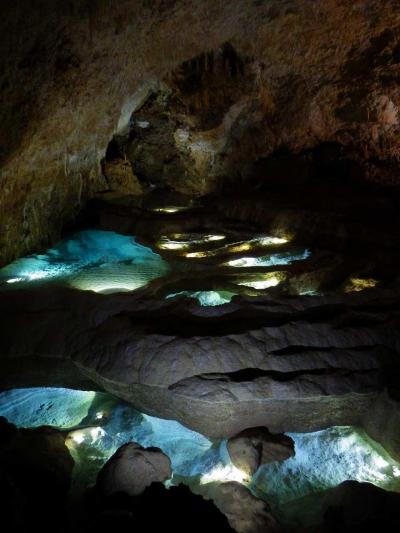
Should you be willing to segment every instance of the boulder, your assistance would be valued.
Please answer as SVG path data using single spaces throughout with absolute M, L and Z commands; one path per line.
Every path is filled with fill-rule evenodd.
M 263 427 L 245 429 L 234 437 L 230 438 L 227 443 L 227 448 L 233 464 L 248 475 L 253 476 L 259 467 L 264 464 L 276 461 L 283 461 L 294 455 L 294 441 L 288 436 L 281 434 L 276 435 L 269 432 L 267 428 Z
M 131 496 L 140 494 L 149 486 L 154 482 L 164 482 L 172 476 L 171 464 L 169 458 L 158 448 L 143 448 L 138 443 L 131 442 L 121 447 L 117 451 L 109 460 L 98 474 L 97 483 L 97 487 L 103 495 L 107 496 L 119 492 L 124 492 Z

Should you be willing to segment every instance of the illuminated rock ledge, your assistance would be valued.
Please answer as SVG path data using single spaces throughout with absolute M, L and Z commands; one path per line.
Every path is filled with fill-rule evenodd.
M 395 432 L 372 431 L 380 426 L 378 419 L 372 424 L 368 422 L 385 394 L 385 376 L 396 370 L 398 363 L 396 349 L 397 335 L 392 325 L 398 306 L 397 292 L 375 289 L 378 296 L 373 307 L 366 291 L 347 294 L 340 297 L 309 297 L 290 299 L 264 298 L 244 300 L 210 308 L 194 306 L 186 299 L 157 300 L 133 294 L 98 295 L 94 293 L 62 290 L 42 291 L 40 299 L 27 299 L 24 291 L 6 291 L 0 294 L 0 328 L 2 349 L 0 360 L 0 385 L 4 388 L 28 385 L 82 387 L 84 381 L 91 390 L 104 390 L 131 403 L 139 410 L 164 418 L 174 419 L 209 437 L 229 437 L 248 427 L 266 426 L 275 433 L 315 431 L 333 425 L 362 425 L 375 439 L 381 439 L 395 450 Z M 369 325 L 371 312 L 375 324 Z
M 129 405 L 107 395 L 63 389 L 15 389 L 0 395 L 0 416 L 5 416 L 19 427 L 37 427 L 48 424 L 68 431 L 67 444 L 75 462 L 73 487 L 75 491 L 81 491 L 95 482 L 96 476 L 103 464 L 125 443 L 134 441 L 144 447 L 158 447 L 170 458 L 173 475 L 168 484 L 185 483 L 195 492 L 211 498 L 218 498 L 217 484 L 235 481 L 249 488 L 256 497 L 261 498 L 284 514 L 285 505 L 336 486 L 346 480 L 369 482 L 386 489 L 400 492 L 400 464 L 361 431 L 350 427 L 334 427 L 314 433 L 290 434 L 295 444 L 295 456 L 289 459 L 264 465 L 251 478 L 232 464 L 226 449 L 226 441 L 212 441 L 174 421 L 160 419 L 139 413 Z M 75 424 L 66 428 L 67 422 Z

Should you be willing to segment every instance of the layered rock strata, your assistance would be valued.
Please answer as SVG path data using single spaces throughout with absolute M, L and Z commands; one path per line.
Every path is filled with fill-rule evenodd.
M 160 301 L 145 297 L 146 290 L 134 294 L 98 295 L 89 292 L 42 290 L 39 298 L 30 293 L 19 291 L 0 294 L 1 324 L 1 387 L 58 385 L 93 388 L 107 391 L 130 402 L 141 411 L 160 417 L 176 419 L 191 428 L 211 437 L 229 437 L 249 427 L 266 426 L 274 433 L 290 431 L 301 432 L 312 431 L 334 425 L 363 425 L 368 428 L 367 419 L 388 391 L 394 395 L 398 370 L 398 343 L 399 291 L 373 290 L 333 297 L 320 297 L 240 299 L 218 308 L 201 308 L 186 301 Z M 390 424 L 376 437 L 395 449 L 396 434 Z M 393 396 L 391 410 L 397 413 L 397 404 Z

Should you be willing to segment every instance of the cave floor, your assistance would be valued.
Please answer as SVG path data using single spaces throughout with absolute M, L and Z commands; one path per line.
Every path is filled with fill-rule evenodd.
M 318 521 L 318 499 L 312 497 L 348 479 L 370 482 L 389 490 L 400 491 L 399 397 L 398 327 L 400 312 L 400 289 L 397 268 L 400 245 L 389 199 L 383 199 L 371 218 L 369 199 L 324 201 L 316 208 L 305 194 L 304 206 L 295 205 L 292 197 L 275 191 L 260 202 L 250 193 L 239 199 L 229 196 L 209 198 L 205 204 L 184 198 L 140 203 L 135 198 L 103 194 L 89 206 L 83 220 L 60 243 L 43 253 L 22 258 L 0 270 L 0 304 L 2 339 L 0 414 L 20 427 L 52 426 L 67 432 L 67 445 L 75 461 L 73 492 L 81 493 L 94 482 L 99 469 L 122 444 L 133 440 L 144 446 L 158 446 L 172 459 L 173 483 L 184 482 L 196 493 L 210 497 L 212 485 L 231 480 L 246 484 L 256 496 L 266 500 L 283 522 L 298 523 L 302 511 L 297 503 L 308 497 L 306 521 Z M 225 440 L 248 427 L 267 426 L 274 433 L 288 433 L 295 442 L 295 458 L 263 465 L 250 480 L 230 462 Z M 309 191 L 314 198 L 325 198 L 326 191 Z

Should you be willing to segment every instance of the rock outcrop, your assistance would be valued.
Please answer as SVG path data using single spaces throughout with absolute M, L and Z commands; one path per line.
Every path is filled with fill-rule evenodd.
M 284 434 L 276 435 L 272 434 L 264 427 L 252 428 L 245 430 L 228 440 L 227 445 L 228 452 L 233 464 L 248 475 L 253 476 L 259 467 L 264 464 L 276 461 L 283 461 L 294 455 L 294 443 L 292 439 Z
M 88 292 L 49 289 L 40 291 L 40 298 L 30 297 L 35 292 L 17 291 L 0 293 L 1 325 L 1 387 L 46 385 L 83 386 L 105 390 L 130 402 L 141 411 L 160 417 L 175 419 L 207 436 L 230 437 L 249 427 L 267 426 L 272 433 L 312 431 L 334 425 L 363 425 L 367 415 L 388 390 L 393 391 L 398 364 L 398 316 L 399 296 L 397 291 L 379 289 L 334 296 L 242 299 L 214 308 L 201 308 L 185 300 L 162 300 L 145 297 L 146 290 L 130 294 L 99 295 Z M 389 426 L 375 438 L 392 440 L 396 438 Z M 393 397 L 393 411 L 398 404 Z
M 169 459 L 159 448 L 144 448 L 136 443 L 132 442 L 123 446 L 112 456 L 99 473 L 96 486 L 105 497 L 119 492 L 123 492 L 131 496 L 135 496 L 140 494 L 150 485 L 155 482 L 162 482 L 170 479 L 172 475 L 171 464 Z
M 121 194 L 132 195 L 137 196 L 142 194 L 143 192 L 142 188 L 137 178 L 134 174 L 130 162 L 125 160 L 115 159 L 117 160 L 108 161 L 104 162 L 103 171 L 108 187 L 112 192 L 116 191 Z

